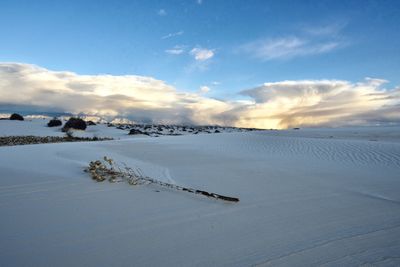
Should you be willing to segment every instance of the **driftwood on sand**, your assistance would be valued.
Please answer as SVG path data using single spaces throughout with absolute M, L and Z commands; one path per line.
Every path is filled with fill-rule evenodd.
M 91 161 L 85 171 L 90 173 L 91 177 L 98 182 L 102 182 L 106 180 L 110 182 L 116 182 L 127 181 L 131 185 L 155 184 L 160 186 L 190 193 L 203 195 L 207 197 L 231 202 L 239 202 L 239 198 L 226 196 L 214 193 L 181 186 L 178 185 L 160 181 L 144 175 L 140 169 L 133 169 L 125 165 L 122 169 L 115 161 L 109 158 L 105 157 L 101 160 Z

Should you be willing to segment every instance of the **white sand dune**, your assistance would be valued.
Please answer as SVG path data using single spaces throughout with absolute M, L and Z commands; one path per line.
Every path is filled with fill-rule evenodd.
M 19 136 L 23 135 L 44 136 L 65 136 L 65 133 L 61 131 L 62 126 L 56 127 L 47 127 L 48 119 L 32 119 L 30 120 L 20 121 L 0 120 L 0 136 Z M 126 131 L 119 130 L 113 127 L 108 127 L 104 124 L 99 124 L 92 126 L 88 126 L 85 131 L 75 131 L 73 136 L 88 137 L 112 137 L 116 139 L 125 138 L 129 137 Z
M 400 132 L 398 127 L 367 128 L 358 128 L 358 134 L 354 134 L 354 129 L 320 129 L 292 131 L 274 131 L 150 138 L 128 138 L 104 142 L 70 143 L 0 147 L 0 266 L 247 266 L 251 265 L 268 266 L 350 266 L 368 264 L 380 266 L 399 266 L 400 260 L 400 144 L 394 132 Z M 154 186 L 132 186 L 122 183 L 94 183 L 82 169 L 91 161 L 106 155 L 134 167 L 140 167 L 147 175 L 161 180 L 240 198 L 240 202 L 235 204 L 210 199 L 200 196 Z M 21 126 L 26 133 L 30 128 Z

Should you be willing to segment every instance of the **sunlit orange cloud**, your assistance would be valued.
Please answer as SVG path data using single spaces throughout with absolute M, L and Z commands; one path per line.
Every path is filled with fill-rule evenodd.
M 172 86 L 155 78 L 130 75 L 121 76 L 107 75 L 82 75 L 65 71 L 52 71 L 35 65 L 19 63 L 0 63 L 0 104 L 27 105 L 73 113 L 80 113 L 104 117 L 111 119 L 116 117 L 127 118 L 137 122 L 165 123 L 216 124 L 230 126 L 282 129 L 282 128 L 306 126 L 327 126 L 360 125 L 400 122 L 400 88 L 395 88 L 390 90 L 382 88 L 386 80 L 367 78 L 360 83 L 332 80 L 307 80 L 266 83 L 258 87 L 239 92 L 245 99 L 232 101 L 211 99 L 200 93 L 190 93 L 179 91 Z

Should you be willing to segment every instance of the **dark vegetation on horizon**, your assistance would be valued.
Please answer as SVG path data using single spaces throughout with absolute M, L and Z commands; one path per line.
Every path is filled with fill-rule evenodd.
M 0 137 L 0 146 L 8 146 L 23 145 L 38 144 L 53 143 L 70 142 L 97 141 L 101 141 L 114 140 L 111 138 L 87 137 L 75 137 L 71 135 L 67 135 L 62 137 L 54 136 L 44 136 L 46 137 L 38 136 L 12 136 Z
M 205 134 L 211 134 L 225 132 L 246 132 L 250 131 L 261 130 L 256 128 L 245 128 L 229 127 L 213 125 L 204 126 L 196 125 L 157 124 L 123 123 L 112 123 L 103 121 L 102 124 L 105 124 L 109 127 L 113 127 L 120 130 L 127 131 L 127 135 L 146 135 L 150 137 L 167 136 L 189 135 L 191 134 L 195 135 L 200 133 Z M 68 120 L 55 117 L 47 122 L 47 127 L 61 127 L 61 131 L 66 133 L 66 137 L 72 138 L 73 130 L 80 130 L 85 131 L 88 126 L 96 125 L 96 123 L 92 121 L 86 121 L 81 117 L 70 117 Z M 25 120 L 21 115 L 15 113 L 8 119 L 13 120 Z M 64 125 L 62 120 L 66 121 Z

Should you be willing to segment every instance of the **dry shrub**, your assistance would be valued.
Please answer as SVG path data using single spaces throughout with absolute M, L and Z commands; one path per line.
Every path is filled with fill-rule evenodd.
M 206 191 L 200 190 L 184 187 L 177 185 L 164 182 L 151 178 L 143 174 L 143 172 L 138 168 L 134 169 L 130 168 L 124 164 L 123 168 L 112 159 L 104 156 L 102 160 L 91 161 L 85 171 L 91 175 L 92 179 L 98 182 L 102 182 L 107 180 L 112 183 L 125 181 L 132 185 L 137 185 L 154 184 L 165 187 L 181 191 L 190 192 L 190 193 L 199 194 L 212 198 L 233 202 L 237 202 L 240 200 L 234 197 L 230 197 L 214 193 L 210 193 Z

